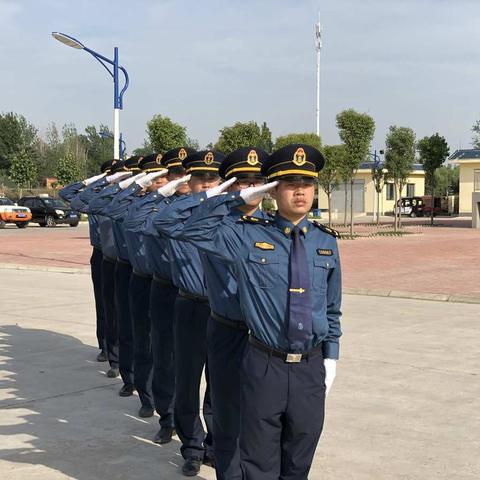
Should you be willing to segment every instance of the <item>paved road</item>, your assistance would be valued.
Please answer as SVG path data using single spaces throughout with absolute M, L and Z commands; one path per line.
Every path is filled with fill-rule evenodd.
M 460 219 L 440 219 L 435 220 L 446 227 L 422 227 L 426 219 L 405 219 L 405 223 L 414 226 L 406 230 L 419 233 L 402 238 L 388 237 L 360 238 L 353 240 L 340 240 L 339 245 L 342 260 L 343 281 L 346 288 L 365 289 L 380 294 L 391 291 L 442 294 L 446 296 L 459 296 L 480 300 L 480 231 L 465 227 L 470 222 Z M 87 272 L 91 250 L 88 239 L 88 227 L 85 223 L 77 228 L 62 226 L 52 229 L 41 228 L 34 226 L 19 231 L 15 226 L 0 231 L 0 265 L 33 265 L 39 267 L 53 268 L 81 269 Z M 356 230 L 367 230 L 371 227 L 359 225 Z
M 345 298 L 343 328 L 342 357 L 338 369 L 338 376 L 328 400 L 325 430 L 316 455 L 310 480 L 478 480 L 480 476 L 480 359 L 478 355 L 480 305 L 475 305 L 350 295 Z M 95 363 L 93 307 L 88 275 L 0 270 L 1 298 L 0 337 L 0 470 L 2 480 L 52 480 L 72 478 L 80 480 L 117 479 L 156 480 L 182 478 L 178 472 L 178 441 L 162 448 L 149 442 L 157 428 L 157 419 L 140 420 L 135 416 L 139 405 L 137 398 L 122 399 L 116 394 L 120 381 L 105 378 L 105 364 Z M 213 471 L 203 467 L 200 479 L 214 479 Z

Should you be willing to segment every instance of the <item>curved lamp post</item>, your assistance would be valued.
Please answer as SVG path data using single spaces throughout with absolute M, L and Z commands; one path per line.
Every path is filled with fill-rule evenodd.
M 119 159 L 120 157 L 120 135 L 119 116 L 120 112 L 123 108 L 123 95 L 127 89 L 129 84 L 129 79 L 128 74 L 124 67 L 118 64 L 118 48 L 114 46 L 114 58 L 112 60 L 90 49 L 84 45 L 78 40 L 73 37 L 60 32 L 52 32 L 53 37 L 60 42 L 70 47 L 88 52 L 98 61 L 99 61 L 112 77 L 114 82 L 114 158 Z M 123 87 L 120 91 L 119 84 L 119 70 L 121 70 L 125 77 L 125 82 Z M 113 68 L 109 68 L 108 63 Z

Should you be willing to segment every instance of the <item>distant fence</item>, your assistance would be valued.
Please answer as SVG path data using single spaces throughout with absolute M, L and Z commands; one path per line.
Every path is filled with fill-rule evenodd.
M 6 185 L 0 184 L 0 196 L 5 196 L 14 201 L 18 201 L 21 197 L 26 196 L 30 196 L 47 195 L 51 197 L 58 197 L 59 189 L 48 188 L 44 187 L 40 188 L 17 188 L 7 187 Z

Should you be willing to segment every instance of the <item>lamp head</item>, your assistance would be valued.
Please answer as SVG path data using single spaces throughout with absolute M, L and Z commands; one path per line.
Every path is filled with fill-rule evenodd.
M 73 48 L 78 49 L 84 49 L 85 47 L 81 42 L 70 36 L 60 32 L 52 32 L 52 36 L 57 40 L 62 43 Z

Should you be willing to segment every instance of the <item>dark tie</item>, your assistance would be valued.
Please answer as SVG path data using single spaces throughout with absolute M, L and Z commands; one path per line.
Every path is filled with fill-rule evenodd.
M 310 338 L 312 334 L 312 307 L 310 295 L 311 284 L 308 259 L 302 237 L 303 233 L 298 226 L 294 226 L 291 234 L 292 242 L 290 251 L 289 268 L 289 314 L 288 335 L 291 351 L 296 352 L 301 351 L 305 351 L 307 342 Z

